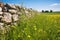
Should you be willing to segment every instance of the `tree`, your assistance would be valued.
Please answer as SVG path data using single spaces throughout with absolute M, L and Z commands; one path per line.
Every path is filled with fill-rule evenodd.
M 49 12 L 47 9 L 45 12 Z
M 41 11 L 44 12 L 44 10 Z
M 53 12 L 51 9 L 50 12 Z

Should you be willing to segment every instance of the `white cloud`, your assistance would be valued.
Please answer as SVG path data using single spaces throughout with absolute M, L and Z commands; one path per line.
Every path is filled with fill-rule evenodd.
M 49 5 L 51 6 L 59 6 L 60 4 L 60 3 L 55 3 L 53 4 Z

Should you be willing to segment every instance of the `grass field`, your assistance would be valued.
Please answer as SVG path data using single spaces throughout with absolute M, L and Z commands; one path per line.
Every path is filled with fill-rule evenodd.
M 60 40 L 60 14 L 58 13 L 59 14 L 55 13 L 51 14 L 53 13 L 39 13 L 41 14 L 36 14 L 35 16 L 28 18 L 25 16 L 24 15 L 20 16 L 20 19 L 18 23 L 17 21 L 18 24 L 17 25 L 13 25 L 10 27 L 10 31 L 6 34 L 4 34 L 0 35 L 0 40 Z

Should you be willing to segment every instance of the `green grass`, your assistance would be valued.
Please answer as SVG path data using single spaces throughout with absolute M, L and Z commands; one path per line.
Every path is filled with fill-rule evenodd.
M 21 15 L 20 18 L 19 22 L 17 22 L 17 25 L 13 25 L 10 27 L 10 31 L 6 34 L 2 34 L 0 37 L 1 40 L 60 40 L 60 14 L 51 14 L 45 13 L 47 14 L 44 13 L 42 14 L 37 14 L 34 16 L 29 18 L 24 15 Z M 57 16 L 56 17 L 56 15 L 57 15 Z

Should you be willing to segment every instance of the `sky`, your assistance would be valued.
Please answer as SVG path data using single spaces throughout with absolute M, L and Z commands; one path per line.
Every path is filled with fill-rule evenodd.
M 60 11 L 60 0 L 0 0 L 1 2 L 13 4 L 18 4 L 19 5 L 23 3 L 23 6 L 28 8 L 32 8 L 39 11 L 44 10 L 51 10 L 56 11 Z

